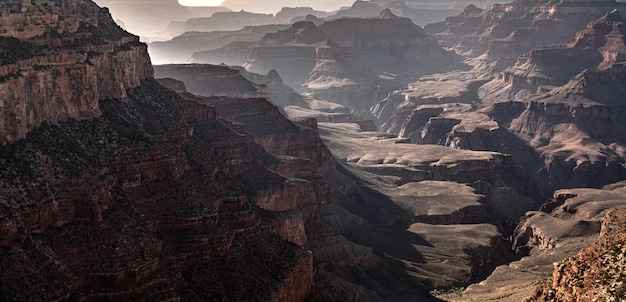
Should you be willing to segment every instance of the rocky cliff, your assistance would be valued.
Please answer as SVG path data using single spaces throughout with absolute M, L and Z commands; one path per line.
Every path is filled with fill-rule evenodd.
M 4 97 L 2 122 L 15 115 L 10 101 L 29 109 L 28 117 L 40 121 L 25 128 L 11 126 L 20 130 L 20 136 L 9 133 L 0 149 L 0 222 L 1 296 L 8 301 L 40 300 L 53 301 L 151 300 L 158 301 L 240 300 L 302 301 L 313 288 L 313 257 L 305 248 L 304 219 L 300 213 L 285 211 L 281 203 L 308 202 L 313 185 L 277 173 L 266 164 L 281 161 L 265 151 L 241 127 L 219 119 L 215 108 L 199 102 L 197 97 L 167 89 L 153 79 L 145 46 L 115 26 L 107 13 L 88 1 L 68 0 L 49 2 L 9 2 L 3 18 L 22 20 L 15 36 L 4 37 L 10 44 L 2 44 L 3 69 L 20 68 L 2 84 L 3 90 L 15 93 Z M 38 45 L 39 53 L 15 52 L 14 48 L 25 45 Z M 46 94 L 30 94 L 31 88 L 38 93 L 34 80 L 49 88 Z M 262 209 L 268 200 L 282 207 L 279 212 Z M 54 105 L 52 111 L 39 110 L 48 100 Z M 64 53 L 76 54 L 73 62 L 62 60 Z M 61 85 L 67 72 L 70 80 L 68 87 Z M 59 27 L 54 24 L 74 24 L 77 28 Z M 54 103 L 56 99 L 69 101 L 62 106 Z M 36 35 L 39 26 L 46 29 L 41 36 Z M 75 85 L 82 81 L 89 82 L 91 86 Z M 86 109 L 88 114 L 72 115 Z M 33 25 L 23 21 L 38 19 Z M 84 108 L 86 102 L 96 107 Z
M 514 238 L 514 249 L 526 256 L 519 260 L 499 267 L 484 281 L 471 285 L 465 291 L 441 296 L 446 301 L 596 301 L 609 301 L 623 298 L 621 287 L 623 263 L 624 208 L 626 201 L 624 197 L 625 183 L 621 182 L 598 189 L 581 188 L 560 190 L 537 211 L 528 212 L 517 229 Z
M 290 241 L 302 244 L 302 218 L 276 215 L 259 209 L 263 194 L 295 197 L 300 186 L 265 168 L 256 158 L 264 153 L 251 137 L 220 123 L 213 108 L 185 99 L 150 80 L 128 93 L 130 98 L 102 101 L 103 117 L 87 121 L 61 123 L 57 126 L 44 126 L 34 130 L 24 139 L 4 147 L 3 174 L 3 263 L 11 263 L 3 276 L 3 296 L 18 300 L 35 297 L 42 300 L 71 299 L 128 299 L 148 295 L 156 299 L 248 299 L 253 297 L 279 301 L 289 292 L 299 295 L 296 300 L 303 298 L 311 288 L 313 275 L 311 255 Z M 35 292 L 32 286 L 46 285 Z M 285 240 L 271 233 L 283 235 Z M 280 258 L 278 262 L 266 260 Z
M 520 57 L 516 65 L 503 71 L 496 79 L 482 87 L 478 92 L 483 103 L 501 102 L 505 100 L 518 100 L 526 98 L 530 95 L 547 91 L 555 87 L 566 84 L 570 79 L 586 69 L 595 70 L 601 70 L 606 69 L 619 62 L 623 62 L 626 51 L 626 46 L 623 40 L 625 28 L 625 17 L 616 9 L 597 20 L 590 22 L 586 28 L 575 34 L 567 45 L 559 46 L 546 46 L 535 48 L 526 56 Z
M 1 8 L 3 16 L 0 20 L 3 30 L 0 36 L 4 50 L 0 60 L 0 99 L 2 99 L 0 121 L 0 143 L 8 143 L 24 137 L 30 131 L 45 122 L 53 124 L 71 119 L 78 120 L 91 119 L 100 116 L 99 99 L 126 98 L 126 89 L 139 87 L 141 80 L 152 76 L 152 69 L 145 45 L 140 43 L 137 37 L 128 34 L 115 24 L 107 11 L 88 1 L 47 2 L 9 1 Z
M 460 15 L 447 18 L 446 21 L 427 25 L 424 29 L 444 41 L 445 45 L 453 47 L 458 51 L 474 56 L 486 55 L 487 58 L 494 59 L 505 57 L 515 58 L 540 45 L 560 44 L 567 43 L 571 36 L 588 23 L 599 18 L 617 8 L 625 8 L 625 4 L 613 0 L 593 1 L 514 1 L 508 4 L 495 4 L 491 9 L 480 9 L 470 4 Z
M 623 244 L 625 239 L 624 231 L 626 230 L 626 209 L 617 209 L 607 213 L 602 222 L 602 228 L 597 243 L 584 249 L 577 254 L 554 265 L 554 271 L 551 279 L 540 286 L 531 301 L 591 301 L 596 300 L 611 301 L 625 298 L 626 287 L 623 282 L 624 278 L 624 255 L 626 251 Z

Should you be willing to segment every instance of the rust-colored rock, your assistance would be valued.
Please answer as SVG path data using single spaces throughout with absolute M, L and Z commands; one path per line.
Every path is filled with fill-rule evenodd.
M 8 143 L 24 137 L 27 133 L 44 122 L 53 123 L 63 122 L 69 119 L 86 120 L 98 117 L 101 113 L 98 102 L 101 99 L 126 97 L 126 89 L 138 87 L 141 80 L 152 76 L 152 69 L 145 45 L 140 43 L 138 37 L 130 35 L 117 26 L 106 9 L 102 9 L 89 1 L 69 1 L 48 3 L 12 0 L 5 3 L 0 20 L 3 30 L 0 36 L 5 51 L 0 59 L 0 100 L 0 143 Z
M 303 218 L 299 213 L 276 213 L 259 207 L 292 196 L 297 198 L 313 191 L 313 186 L 303 181 L 295 181 L 269 169 L 264 162 L 272 159 L 241 127 L 219 119 L 215 108 L 200 102 L 200 98 L 184 93 L 188 98 L 164 87 L 151 78 L 152 72 L 145 46 L 113 24 L 106 12 L 89 1 L 68 0 L 47 2 L 9 1 L 7 9 L 21 8 L 14 14 L 3 14 L 2 18 L 42 21 L 47 31 L 41 37 L 35 22 L 16 29 L 19 39 L 5 38 L 13 44 L 0 44 L 4 70 L 18 70 L 17 74 L 3 79 L 3 101 L 2 122 L 12 130 L 3 132 L 0 162 L 0 296 L 7 300 L 74 301 L 132 300 L 175 301 L 225 300 L 302 301 L 313 288 L 313 262 L 311 253 L 302 248 L 306 243 Z M 14 59 L 11 47 L 39 44 L 41 52 Z M 6 117 L 17 117 L 17 108 L 28 108 L 23 112 L 32 122 L 26 127 L 10 124 Z M 57 100 L 68 100 L 55 112 Z M 65 21 L 56 26 L 54 15 Z
M 618 301 L 625 297 L 626 287 L 624 283 L 624 275 L 626 247 L 623 243 L 626 239 L 624 232 L 626 228 L 626 209 L 618 209 L 608 212 L 602 222 L 601 235 L 596 244 L 586 248 L 576 255 L 555 264 L 552 279 L 548 280 L 538 287 L 532 301 Z

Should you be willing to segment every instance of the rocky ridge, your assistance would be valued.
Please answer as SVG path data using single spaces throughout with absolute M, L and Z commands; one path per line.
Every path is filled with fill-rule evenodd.
M 483 103 L 501 102 L 505 100 L 520 100 L 528 97 L 533 94 L 545 92 L 555 87 L 564 85 L 572 78 L 587 69 L 593 71 L 606 69 L 619 62 L 623 62 L 626 51 L 626 46 L 623 40 L 625 19 L 619 10 L 615 9 L 604 16 L 587 24 L 586 29 L 577 32 L 566 46 L 546 46 L 535 48 L 527 55 L 519 58 L 519 63 L 499 74 L 498 78 L 482 87 L 478 92 Z
M 626 290 L 623 282 L 624 278 L 624 256 L 626 252 L 623 247 L 624 237 L 626 210 L 622 208 L 613 210 L 606 214 L 603 220 L 599 238 L 597 243 L 584 249 L 577 254 L 554 265 L 554 272 L 551 280 L 547 281 L 539 287 L 532 301 L 550 301 L 554 300 L 565 301 L 590 301 L 599 299 L 609 301 L 623 299 Z
M 543 47 L 535 49 L 519 60 L 525 62 L 504 70 L 496 80 L 490 77 L 484 64 L 473 60 L 475 68 L 467 72 L 454 72 L 423 77 L 405 89 L 396 91 L 372 108 L 374 115 L 382 122 L 381 129 L 390 133 L 397 133 L 415 143 L 431 143 L 475 150 L 489 150 L 511 154 L 515 163 L 522 166 L 548 185 L 549 190 L 567 187 L 600 187 L 621 180 L 624 176 L 622 146 L 624 137 L 614 129 L 622 127 L 623 96 L 622 77 L 623 62 L 618 61 L 622 48 L 623 16 L 616 10 L 589 24 L 572 38 L 567 46 Z

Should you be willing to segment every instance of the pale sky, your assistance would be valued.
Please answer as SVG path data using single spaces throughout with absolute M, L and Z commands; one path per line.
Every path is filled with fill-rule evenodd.
M 223 0 L 178 0 L 178 1 L 181 5 L 188 6 L 220 6 L 223 2 Z
M 327 11 L 333 11 L 338 9 L 343 6 L 349 6 L 357 0 L 177 0 L 181 5 L 190 6 L 223 6 L 235 11 L 243 10 L 255 12 L 274 13 L 278 12 L 282 7 L 311 7 L 315 9 Z

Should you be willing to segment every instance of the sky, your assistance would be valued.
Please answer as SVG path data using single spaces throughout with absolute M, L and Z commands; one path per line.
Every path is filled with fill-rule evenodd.
M 218 6 L 222 5 L 223 1 L 224 0 L 178 0 L 181 5 L 188 6 Z
M 337 10 L 343 6 L 350 6 L 356 0 L 178 0 L 181 5 L 190 6 L 223 6 L 235 11 L 242 10 L 257 12 L 272 13 L 276 13 L 283 7 L 311 7 L 318 10 L 331 11 Z

